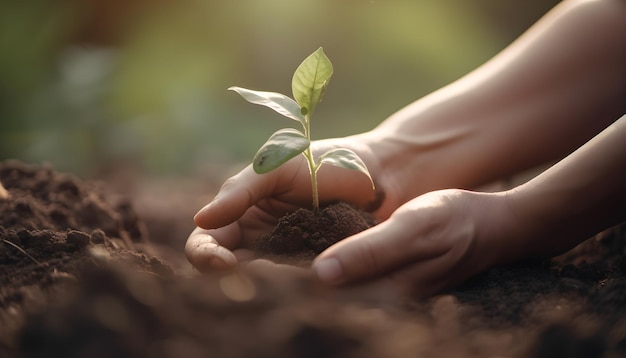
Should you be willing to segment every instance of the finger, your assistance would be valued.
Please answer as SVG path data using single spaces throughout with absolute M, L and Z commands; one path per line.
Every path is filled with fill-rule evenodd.
M 330 284 L 339 284 L 372 278 L 389 272 L 396 268 L 404 266 L 413 261 L 424 260 L 442 255 L 446 252 L 447 248 L 442 245 L 438 245 L 429 239 L 416 237 L 415 231 L 407 232 L 405 225 L 400 225 L 392 218 L 374 227 L 346 239 L 328 249 L 315 259 L 313 263 L 313 269 L 320 280 Z
M 304 268 L 291 265 L 277 263 L 264 259 L 255 259 L 246 264 L 245 268 L 256 275 L 261 277 L 265 277 L 272 280 L 294 279 L 311 278 L 311 273 L 309 269 Z
M 442 255 L 424 260 L 414 261 L 403 267 L 397 269 L 387 275 L 386 278 L 393 282 L 396 286 L 405 287 L 410 291 L 406 293 L 419 298 L 424 298 L 440 292 L 445 289 L 453 288 L 476 274 L 485 270 L 490 266 L 485 260 L 477 259 L 476 256 L 472 256 L 473 248 L 473 240 L 464 240 L 458 242 L 458 244 L 445 251 Z
M 257 257 L 257 253 L 253 250 L 245 248 L 239 248 L 232 251 L 236 258 L 239 263 L 252 261 L 253 259 Z
M 197 269 L 202 272 L 206 272 L 214 270 L 223 270 L 231 268 L 237 264 L 237 259 L 233 253 L 225 247 L 221 245 L 214 237 L 209 234 L 209 231 L 197 228 L 189 237 L 185 246 L 185 253 L 190 263 Z
M 235 221 L 239 218 L 254 204 L 271 193 L 274 186 L 273 182 L 275 179 L 272 173 L 261 175 L 255 174 L 250 165 L 238 174 L 232 177 L 226 181 L 212 202 L 205 206 L 195 215 L 194 220 L 197 226 L 206 229 L 213 229 L 221 227 L 231 223 Z

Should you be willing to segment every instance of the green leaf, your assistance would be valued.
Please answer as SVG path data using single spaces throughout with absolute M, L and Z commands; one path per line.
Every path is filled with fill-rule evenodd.
M 292 90 L 295 101 L 300 105 L 302 114 L 304 115 L 312 113 L 317 105 L 321 101 L 327 85 L 333 73 L 333 66 L 321 47 L 306 58 L 299 66 L 296 70 L 292 79 Z
M 309 147 L 310 143 L 303 133 L 298 130 L 291 128 L 285 128 L 278 131 L 271 135 L 264 145 L 257 152 L 253 160 L 253 169 L 257 174 L 261 174 L 269 172 L 277 168 L 289 160 L 301 153 Z
M 250 103 L 256 104 L 268 107 L 282 115 L 300 122 L 304 124 L 304 118 L 301 112 L 300 106 L 292 99 L 280 93 L 273 92 L 257 91 L 234 86 L 227 89 L 238 93 Z
M 375 186 L 370 174 L 365 164 L 362 160 L 356 153 L 351 150 L 344 148 L 336 148 L 328 151 L 320 156 L 320 164 L 325 163 L 339 167 L 352 170 L 358 171 L 365 174 L 369 179 L 372 185 L 372 189 L 375 189 Z

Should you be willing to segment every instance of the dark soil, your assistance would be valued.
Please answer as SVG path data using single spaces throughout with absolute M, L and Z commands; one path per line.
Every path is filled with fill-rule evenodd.
M 264 256 L 270 258 L 276 262 L 285 262 L 294 264 L 310 262 L 313 258 L 332 245 L 347 237 L 362 231 L 374 225 L 375 221 L 372 216 L 357 209 L 346 203 L 336 203 L 327 206 L 317 211 L 305 209 L 300 209 L 281 218 L 273 231 L 259 239 L 257 251 Z
M 456 290 L 421 301 L 391 295 L 368 286 L 331 289 L 317 283 L 308 269 L 285 265 L 273 265 L 260 261 L 220 275 L 188 274 L 170 252 L 165 260 L 158 246 L 151 244 L 146 233 L 161 232 L 143 224 L 155 220 L 139 216 L 129 200 L 106 193 L 108 189 L 46 168 L 28 166 L 15 162 L 0 162 L 0 179 L 11 196 L 0 201 L 0 357 L 619 357 L 626 356 L 626 264 L 624 257 L 626 233 L 619 227 L 596 236 L 563 256 L 552 260 L 522 262 L 489 270 Z M 171 237 L 172 242 L 184 241 L 184 237 Z M 167 226 L 161 213 L 159 227 Z

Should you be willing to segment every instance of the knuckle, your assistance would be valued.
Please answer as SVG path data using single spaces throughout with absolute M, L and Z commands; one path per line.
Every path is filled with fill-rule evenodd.
M 220 189 L 220 191 L 223 191 L 228 190 L 234 186 L 235 186 L 238 180 L 236 175 L 228 178 L 224 181 Z

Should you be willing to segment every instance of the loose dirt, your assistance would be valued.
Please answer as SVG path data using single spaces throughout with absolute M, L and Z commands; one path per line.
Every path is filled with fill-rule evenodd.
M 551 260 L 527 261 L 491 269 L 452 291 L 421 301 L 394 295 L 375 286 L 357 286 L 334 290 L 315 282 L 309 268 L 258 261 L 223 274 L 201 275 L 179 265 L 182 252 L 164 254 L 149 236 L 152 227 L 144 223 L 159 222 L 159 228 L 166 226 L 167 213 L 159 213 L 158 219 L 138 216 L 131 199 L 110 195 L 106 185 L 85 182 L 72 175 L 58 173 L 50 168 L 0 161 L 0 179 L 9 195 L 0 199 L 0 357 L 617 357 L 626 356 L 626 263 L 624 256 L 626 233 L 620 226 L 597 236 L 562 256 Z M 179 242 L 185 238 L 172 237 L 171 242 Z

